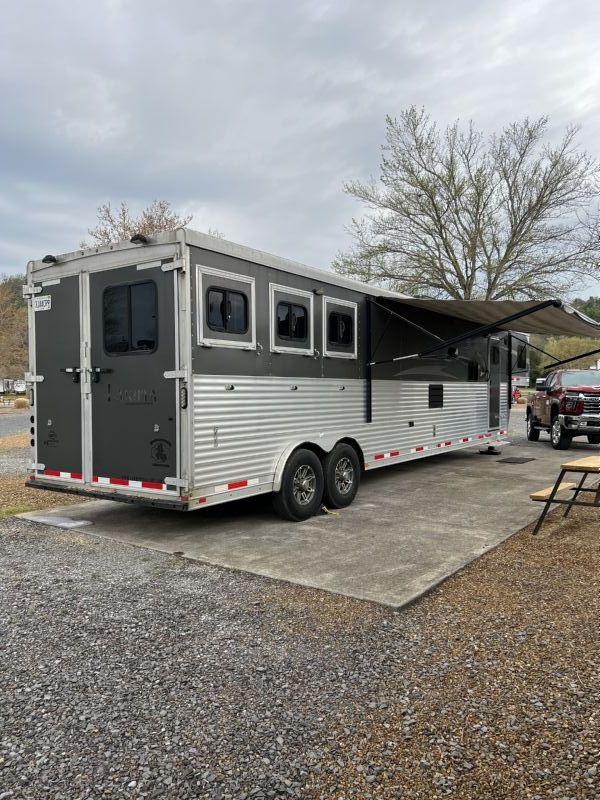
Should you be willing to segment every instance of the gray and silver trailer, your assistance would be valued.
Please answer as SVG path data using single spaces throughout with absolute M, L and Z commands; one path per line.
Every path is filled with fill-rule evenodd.
M 523 332 L 590 333 L 597 325 L 558 301 L 508 302 L 445 301 L 405 297 L 193 231 L 182 230 L 29 262 L 24 293 L 29 305 L 30 371 L 26 377 L 32 402 L 31 427 L 32 462 L 28 482 L 30 486 L 183 510 L 196 510 L 243 497 L 272 492 L 277 512 L 290 519 L 307 519 L 322 503 L 341 508 L 353 500 L 363 471 L 470 447 L 496 444 L 506 437 L 510 404 L 510 328 L 517 319 Z

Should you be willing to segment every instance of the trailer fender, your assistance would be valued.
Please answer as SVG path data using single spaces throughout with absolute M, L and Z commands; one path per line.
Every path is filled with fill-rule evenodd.
M 332 450 L 335 445 L 339 440 L 339 436 L 333 436 L 329 435 L 316 438 L 308 438 L 303 440 L 288 444 L 281 453 L 278 460 L 275 468 L 273 484 L 273 491 L 276 492 L 280 490 L 284 469 L 291 454 L 300 447 L 306 447 L 316 452 L 320 455 L 324 455 Z

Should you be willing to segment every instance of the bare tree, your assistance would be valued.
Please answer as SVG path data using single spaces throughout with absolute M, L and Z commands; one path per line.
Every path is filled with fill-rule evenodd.
M 173 230 L 179 227 L 185 227 L 192 219 L 191 215 L 182 216 L 173 211 L 169 202 L 165 200 L 155 200 L 137 216 L 133 216 L 126 202 L 122 201 L 116 210 L 109 203 L 99 206 L 97 212 L 97 226 L 88 230 L 94 244 L 101 245 L 109 244 L 124 239 L 129 239 L 135 233 L 140 233 L 148 236 L 161 231 Z M 85 242 L 81 242 L 83 247 L 87 246 Z
M 424 110 L 413 107 L 403 111 L 398 119 L 388 118 L 379 181 L 347 183 L 344 191 L 363 202 L 370 211 L 363 219 L 352 221 L 353 249 L 336 257 L 334 267 L 339 273 L 415 295 L 464 299 L 510 299 L 560 295 L 579 288 L 600 272 L 600 227 L 595 201 L 600 187 L 597 163 L 576 145 L 577 128 L 569 126 L 558 145 L 546 143 L 547 117 L 512 123 L 499 134 L 487 138 L 470 123 L 462 130 L 457 122 L 441 132 Z
M 27 347 L 27 307 L 22 296 L 22 286 L 25 280 L 24 276 L 0 276 L 0 378 L 22 378 L 26 368 L 28 358 Z

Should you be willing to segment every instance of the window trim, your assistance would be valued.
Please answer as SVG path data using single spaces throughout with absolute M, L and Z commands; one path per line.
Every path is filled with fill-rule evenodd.
M 199 346 L 233 348 L 248 350 L 256 350 L 256 312 L 255 289 L 255 277 L 209 267 L 201 264 L 196 264 L 196 324 L 197 328 L 196 341 Z M 204 326 L 206 318 L 205 292 L 211 285 L 213 278 L 228 280 L 249 286 L 249 294 L 246 298 L 249 306 L 248 311 L 248 328 L 245 333 L 230 333 L 226 331 L 214 331 L 215 334 L 222 334 L 218 337 L 204 334 Z M 250 340 L 238 338 L 247 336 L 250 330 Z M 241 287 L 238 291 L 244 293 Z M 209 280 L 204 281 L 205 275 Z M 218 287 L 227 289 L 229 287 Z
M 222 286 L 211 284 L 206 287 L 204 294 L 204 301 L 207 307 L 205 308 L 206 324 L 209 330 L 219 333 L 223 333 L 231 335 L 247 335 L 249 328 L 249 319 L 248 308 L 249 302 L 246 293 L 238 289 L 232 289 Z M 238 294 L 244 299 L 246 316 L 246 327 L 241 331 L 229 331 L 223 328 L 213 327 L 209 321 L 208 303 L 209 293 L 213 291 L 223 293 L 227 296 L 230 293 Z
M 323 353 L 324 357 L 330 358 L 357 359 L 358 333 L 358 304 L 353 301 L 344 300 L 329 296 L 323 296 L 323 324 L 322 328 L 323 342 Z M 353 341 L 345 351 L 329 349 L 328 329 L 329 313 L 328 306 L 339 306 L 351 309 L 353 320 Z M 338 346 L 343 348 L 343 345 Z
M 300 355 L 314 355 L 314 294 L 309 291 L 273 283 L 269 283 L 270 352 Z M 307 347 L 287 347 L 277 343 L 278 334 L 276 327 L 276 309 L 279 301 L 276 297 L 276 293 L 304 299 L 308 303 L 297 303 L 306 307 L 309 316 L 308 325 Z M 282 302 L 293 302 L 281 297 Z M 288 341 L 296 341 L 300 343 L 305 340 L 293 340 Z
M 104 287 L 102 291 L 102 345 L 103 353 L 108 357 L 136 356 L 153 354 L 157 351 L 159 344 L 159 339 L 158 288 L 155 280 L 149 279 L 144 279 L 137 281 L 128 281 L 117 284 L 111 284 Z M 128 312 L 128 344 L 131 344 L 132 327 L 131 308 L 131 287 L 143 284 L 151 284 L 154 288 L 154 311 L 156 334 L 154 346 L 152 349 L 129 349 L 125 351 L 110 351 L 106 349 L 104 301 L 106 292 L 113 289 L 119 289 L 124 287 L 128 290 L 127 294 Z

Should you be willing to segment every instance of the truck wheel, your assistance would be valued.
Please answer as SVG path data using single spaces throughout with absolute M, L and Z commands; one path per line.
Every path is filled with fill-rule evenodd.
M 332 508 L 342 508 L 351 504 L 355 497 L 358 490 L 360 479 L 360 465 L 358 457 L 354 448 L 347 444 L 342 443 L 335 446 L 333 450 L 324 459 L 323 467 L 325 483 L 324 494 L 325 505 Z
M 534 418 L 532 413 L 528 409 L 526 417 L 526 429 L 527 439 L 530 441 L 535 442 L 539 440 L 540 432 L 534 425 Z
M 592 444 L 596 445 L 600 444 L 600 435 L 596 434 L 588 434 L 587 437 L 589 443 Z
M 559 450 L 567 450 L 571 443 L 572 437 L 564 428 L 561 424 L 558 415 L 553 418 L 550 433 L 552 448 Z
M 292 453 L 284 469 L 280 491 L 273 495 L 273 505 L 277 514 L 284 519 L 292 521 L 302 521 L 314 515 L 320 509 L 323 493 L 324 482 L 322 465 L 318 457 L 312 451 L 301 448 Z

